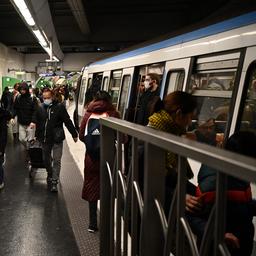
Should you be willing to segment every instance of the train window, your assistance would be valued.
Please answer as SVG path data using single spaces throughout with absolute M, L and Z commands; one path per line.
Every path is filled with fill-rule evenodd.
M 103 82 L 103 90 L 107 90 L 108 84 L 108 77 L 104 77 Z
M 122 117 L 124 116 L 125 104 L 127 101 L 129 88 L 131 77 L 130 75 L 125 75 L 123 78 L 121 94 L 120 97 L 119 106 L 118 110 L 120 111 Z
M 197 102 L 197 115 L 191 128 L 195 130 L 199 141 L 214 145 L 222 145 L 224 138 L 227 133 L 227 125 L 229 117 L 231 99 L 238 66 L 239 59 L 236 59 L 240 56 L 236 53 L 231 56 L 236 58 L 226 60 L 224 59 L 225 55 L 219 57 L 214 55 L 212 63 L 208 57 L 207 60 L 198 59 L 195 72 L 191 75 L 189 89 L 196 98 Z
M 256 64 L 255 64 L 252 69 L 250 75 L 249 82 L 249 86 L 247 92 L 242 118 L 241 122 L 240 129 L 252 129 L 256 130 Z
M 167 79 L 165 95 L 169 94 L 172 90 L 172 88 L 176 88 L 174 89 L 180 91 L 182 90 L 185 76 L 185 71 L 183 70 L 177 70 L 175 71 L 169 71 L 167 75 Z
M 85 77 L 82 81 L 80 90 L 79 95 L 79 101 L 78 99 L 79 104 L 83 104 L 83 100 L 85 93 L 86 83 L 86 79 Z
M 118 100 L 119 94 L 121 82 L 121 79 L 122 71 L 113 71 L 112 74 L 108 91 L 110 94 L 112 98 L 112 102 L 116 107 Z

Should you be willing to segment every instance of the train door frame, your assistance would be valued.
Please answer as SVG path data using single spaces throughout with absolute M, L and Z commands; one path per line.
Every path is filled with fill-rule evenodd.
M 79 95 L 77 107 L 78 121 L 80 125 L 81 118 L 83 117 L 84 112 L 84 108 L 85 94 L 87 90 L 88 86 L 88 82 L 89 78 L 88 75 L 89 75 L 87 70 L 84 70 L 84 72 L 82 76 L 81 84 L 79 92 Z M 85 80 L 85 84 L 84 82 Z M 82 102 L 81 100 L 82 98 Z
M 117 106 L 118 106 L 118 110 L 120 110 L 121 97 L 123 92 L 124 86 L 124 82 L 126 77 L 129 76 L 130 78 L 128 86 L 128 88 L 125 103 L 123 113 L 120 114 L 122 115 L 121 118 L 124 119 L 125 119 L 126 113 L 128 109 L 129 105 L 129 101 L 132 85 L 133 78 L 135 67 L 130 67 L 132 68 L 127 68 L 123 69 L 122 73 L 121 84 L 120 88 L 118 101 Z
M 107 91 L 108 91 L 109 83 L 110 81 L 111 71 L 104 71 L 103 73 L 102 86 L 102 90 Z M 107 83 L 105 85 L 105 79 L 107 79 Z
M 169 84 L 169 79 L 172 72 L 182 71 L 182 69 L 185 73 L 184 79 L 183 81 L 183 85 L 181 89 L 184 91 L 187 83 L 189 71 L 190 69 L 191 58 L 187 58 L 183 59 L 179 59 L 170 61 L 167 61 L 165 65 L 165 69 L 162 83 L 163 84 L 162 88 L 161 95 L 163 98 L 167 93 L 168 91 L 171 92 L 176 90 L 179 88 L 175 88 L 175 86 L 174 84 L 170 91 L 167 87 L 167 81 Z
M 241 122 L 242 115 L 242 111 L 245 103 L 248 86 L 248 78 L 250 71 L 250 69 L 251 65 L 255 65 L 256 61 L 256 55 L 255 50 L 256 52 L 256 46 L 252 46 L 254 47 L 250 47 L 246 48 L 243 65 L 239 84 L 234 108 L 232 121 L 231 124 L 230 131 L 229 135 L 233 134 L 234 132 L 238 130 L 239 126 L 238 122 Z

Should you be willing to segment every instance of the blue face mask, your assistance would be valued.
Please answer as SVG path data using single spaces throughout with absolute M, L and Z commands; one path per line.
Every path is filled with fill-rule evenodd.
M 49 106 L 52 102 L 52 99 L 44 99 L 44 104 L 45 106 Z

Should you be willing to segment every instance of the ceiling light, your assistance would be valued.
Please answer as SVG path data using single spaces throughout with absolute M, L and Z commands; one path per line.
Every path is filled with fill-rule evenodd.
M 29 26 L 34 26 L 35 24 L 35 22 L 26 4 L 24 0 L 13 0 L 14 3 L 17 7 L 25 20 Z
M 42 47 L 46 48 L 44 47 L 48 47 L 48 44 L 45 39 L 41 32 L 38 30 L 32 30 L 32 31 L 39 41 L 39 42 L 42 46 Z

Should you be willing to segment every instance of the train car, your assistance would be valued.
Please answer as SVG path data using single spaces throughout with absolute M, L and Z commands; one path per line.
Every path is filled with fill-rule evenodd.
M 111 95 L 114 103 L 124 119 L 135 122 L 139 96 L 138 84 L 147 73 L 157 73 L 160 78 L 160 96 L 163 97 L 172 91 L 179 90 L 190 92 L 196 97 L 198 104 L 198 114 L 193 122 L 195 128 L 211 119 L 215 121 L 215 131 L 224 139 L 236 130 L 243 129 L 256 129 L 256 12 L 251 12 L 246 14 L 194 31 L 142 47 L 99 61 L 95 62 L 84 68 L 76 108 L 77 120 L 81 120 L 87 104 L 92 98 L 92 93 L 100 89 L 107 90 Z

